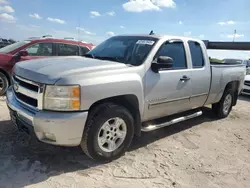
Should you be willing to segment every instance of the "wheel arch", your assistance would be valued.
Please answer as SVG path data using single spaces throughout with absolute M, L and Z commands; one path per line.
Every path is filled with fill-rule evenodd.
M 130 94 L 125 94 L 127 95 L 122 95 L 108 98 L 102 99 L 98 101 L 97 101 L 91 105 L 89 111 L 91 111 L 96 108 L 100 105 L 104 103 L 114 103 L 118 105 L 120 105 L 126 108 L 130 112 L 134 119 L 135 124 L 134 125 L 134 131 L 136 136 L 140 136 L 141 134 L 141 116 L 139 108 L 139 101 L 136 95 Z
M 232 81 L 230 82 L 226 85 L 226 86 L 224 90 L 224 94 L 228 89 L 231 89 L 232 90 L 234 94 L 233 95 L 233 104 L 231 105 L 235 106 L 237 103 L 238 96 L 239 90 L 240 81 Z
M 0 67 L 0 72 L 4 74 L 8 80 L 8 83 L 11 84 L 11 76 L 7 71 Z

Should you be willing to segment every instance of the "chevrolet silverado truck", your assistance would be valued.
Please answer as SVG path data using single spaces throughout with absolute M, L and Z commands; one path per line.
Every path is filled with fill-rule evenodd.
M 236 65 L 210 64 L 205 45 L 203 41 L 188 38 L 168 36 L 148 35 L 123 35 L 111 37 L 89 52 L 83 57 L 64 57 L 32 60 L 16 64 L 13 73 L 13 85 L 8 88 L 6 96 L 11 118 L 14 124 L 19 130 L 23 130 L 35 136 L 38 140 L 50 144 L 64 146 L 80 146 L 87 155 L 93 159 L 103 161 L 111 161 L 123 155 L 128 148 L 134 136 L 140 136 L 142 131 L 151 131 L 202 115 L 202 106 L 212 104 L 212 109 L 219 118 L 226 118 L 235 104 L 242 89 L 246 70 L 245 65 Z

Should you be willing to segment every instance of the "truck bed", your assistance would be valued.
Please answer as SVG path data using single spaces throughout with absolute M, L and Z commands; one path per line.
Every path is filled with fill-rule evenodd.
M 206 104 L 211 104 L 216 103 L 219 101 L 223 94 L 226 84 L 232 82 L 237 80 L 239 85 L 240 91 L 243 86 L 243 82 L 244 81 L 240 82 L 238 80 L 244 80 L 245 74 L 246 74 L 246 70 L 245 65 L 241 64 L 233 64 L 211 63 L 210 67 L 211 69 L 211 75 L 210 92 L 209 96 L 206 102 Z

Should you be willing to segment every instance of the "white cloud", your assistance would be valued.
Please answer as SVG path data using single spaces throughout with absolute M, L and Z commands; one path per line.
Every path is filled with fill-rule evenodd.
M 15 11 L 11 6 L 5 5 L 7 6 L 0 6 L 0 12 L 11 13 L 15 12 Z
M 57 18 L 53 18 L 49 17 L 47 19 L 48 21 L 57 23 L 61 24 L 65 24 L 66 22 L 63 20 Z
M 81 31 L 85 31 L 85 29 L 80 27 L 76 27 L 76 29 Z
M 115 16 L 117 14 L 113 11 L 109 11 L 111 12 L 107 12 L 107 15 L 111 16 Z
M 84 33 L 90 35 L 96 35 L 96 34 L 86 30 L 85 29 Z
M 110 36 L 114 36 L 116 34 L 114 32 L 110 31 L 105 33 L 107 34 L 106 35 Z
M 186 32 L 184 32 L 184 36 L 189 36 L 193 33 L 190 31 Z
M 179 21 L 179 24 L 182 25 L 184 23 L 181 21 Z
M 13 23 L 17 22 L 16 21 L 16 18 L 11 15 L 6 13 L 2 13 L 1 15 L 0 13 L 0 20 L 4 22 Z
M 31 31 L 29 32 L 35 31 L 39 31 L 40 27 L 41 26 L 35 25 L 16 25 L 17 28 L 24 31 Z
M 237 34 L 237 32 L 234 36 L 234 34 L 221 34 L 220 37 L 225 38 L 231 38 L 231 39 L 235 37 L 235 38 L 239 38 L 244 37 L 244 34 Z
M 204 39 L 205 36 L 202 34 L 200 35 L 199 36 L 200 39 Z
M 126 28 L 125 27 L 121 25 L 120 28 L 122 29 Z
M 37 19 L 42 19 L 42 18 L 39 14 L 35 13 L 33 14 L 29 14 L 30 17 Z
M 89 31 L 85 29 L 80 27 L 76 27 L 77 30 L 79 30 L 88 35 L 96 35 L 96 34 Z
M 220 22 L 216 23 L 220 25 L 222 26 L 225 25 L 231 25 L 235 24 L 235 21 L 230 20 L 232 21 Z
M 172 0 L 129 0 L 128 2 L 123 4 L 123 7 L 126 11 L 131 12 L 135 12 L 152 11 L 159 11 L 161 10 L 160 7 L 175 8 L 176 6 L 175 2 Z
M 97 11 L 90 11 L 90 14 L 92 18 L 101 16 L 101 14 Z
M 176 8 L 174 7 L 176 7 L 176 3 L 172 0 L 151 0 L 153 4 L 154 4 L 159 7 Z
M 0 0 L 0 4 L 7 4 L 9 3 L 5 0 Z
M 233 37 L 237 38 L 244 37 L 244 34 L 238 34 L 232 35 L 234 34 L 230 34 L 225 36 L 228 38 L 235 38 Z

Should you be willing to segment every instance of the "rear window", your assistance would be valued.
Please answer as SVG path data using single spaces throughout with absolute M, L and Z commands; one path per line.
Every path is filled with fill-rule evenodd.
M 78 56 L 79 54 L 79 50 L 78 46 L 74 45 L 67 44 L 63 44 L 59 43 L 58 46 L 58 56 Z
M 31 42 L 29 41 L 19 41 L 21 42 L 17 42 L 7 46 L 0 49 L 0 53 L 8 53 L 21 47 Z
M 80 47 L 81 49 L 81 55 L 84 55 L 90 51 L 87 47 Z
M 201 47 L 199 43 L 194 41 L 190 41 L 188 42 L 191 54 L 192 61 L 193 67 L 194 68 L 202 68 L 204 65 L 204 59 Z

